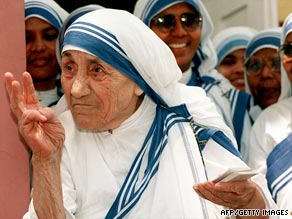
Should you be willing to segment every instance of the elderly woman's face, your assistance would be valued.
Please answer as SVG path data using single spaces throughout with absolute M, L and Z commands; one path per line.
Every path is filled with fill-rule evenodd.
M 190 66 L 192 60 L 199 45 L 201 36 L 201 27 L 199 26 L 190 30 L 184 27 L 181 21 L 183 15 L 188 14 L 192 14 L 196 16 L 198 15 L 193 7 L 186 3 L 178 3 L 166 9 L 156 16 L 155 18 L 167 15 L 171 15 L 175 16 L 175 22 L 173 28 L 168 31 L 163 31 L 156 23 L 152 21 L 150 27 L 170 48 L 175 56 L 177 62 L 180 68 L 183 72 L 187 70 Z
M 35 17 L 33 17 L 26 20 L 25 24 L 26 40 L 26 53 L 27 69 L 32 76 L 35 86 L 38 82 L 42 82 L 46 80 L 50 80 L 55 81 L 56 76 L 60 69 L 57 61 L 56 54 L 56 41 L 58 37 L 58 32 L 52 25 L 45 21 Z M 53 87 L 56 85 L 53 83 Z
M 292 84 L 292 57 L 289 56 L 291 55 L 286 55 L 284 54 L 282 58 L 283 65 L 286 71 L 291 84 Z M 292 43 L 292 32 L 288 34 L 285 40 L 284 44 L 287 44 Z
M 246 69 L 247 71 L 247 80 L 252 94 L 255 100 L 260 106 L 263 109 L 269 106 L 274 103 L 276 103 L 280 95 L 281 91 L 281 72 L 280 68 L 281 64 L 281 60 L 279 55 L 276 49 L 269 48 L 265 48 L 260 50 L 250 57 L 247 63 Z
M 62 55 L 62 85 L 66 96 L 67 102 L 77 126 L 82 129 L 99 131 L 103 131 L 119 127 L 121 123 L 133 114 L 139 106 L 140 102 L 139 96 L 144 92 L 129 78 L 105 62 L 93 56 L 83 52 L 72 50 L 67 50 Z

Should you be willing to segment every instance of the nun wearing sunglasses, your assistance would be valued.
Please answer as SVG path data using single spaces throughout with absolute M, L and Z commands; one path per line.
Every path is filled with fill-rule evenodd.
M 237 141 L 237 149 L 240 151 L 247 146 L 247 139 L 249 139 L 249 133 L 252 125 L 248 113 L 249 107 L 250 95 L 233 87 L 229 81 L 221 74 L 216 70 L 217 60 L 217 55 L 211 38 L 211 34 L 213 30 L 213 23 L 203 3 L 199 0 L 166 0 L 162 1 L 154 0 L 138 0 L 134 9 L 134 14 L 137 16 L 157 34 L 167 45 L 172 51 L 181 70 L 184 74 L 179 81 L 189 86 L 198 86 L 204 89 L 215 104 L 218 111 L 222 116 L 225 122 L 232 130 Z
M 292 104 L 291 86 L 292 82 L 292 14 L 289 14 L 285 20 L 282 29 L 282 36 L 281 41 L 282 45 L 279 51 L 282 60 L 281 73 L 281 93 L 278 102 L 265 109 L 258 117 L 252 129 L 250 142 L 251 148 L 249 165 L 267 176 L 269 188 L 274 199 L 281 209 L 291 209 L 292 205 L 292 170 Z
M 221 213 L 225 208 L 238 209 L 252 209 L 277 208 L 265 186 L 265 179 L 260 175 L 239 181 L 214 183 L 213 180 L 229 168 L 248 169 L 247 165 L 242 161 L 238 152 L 234 147 L 236 143 L 231 131 L 226 125 L 203 89 L 193 86 L 187 86 L 178 82 L 181 76 L 181 72 L 171 51 L 139 18 L 125 11 L 110 9 L 99 9 L 85 14 L 73 22 L 65 32 L 61 48 L 62 76 L 62 84 L 66 98 L 61 100 L 68 108 L 57 117 L 52 109 L 40 107 L 28 72 L 23 73 L 23 93 L 20 84 L 11 73 L 5 73 L 5 81 L 11 104 L 11 108 L 18 121 L 20 132 L 27 144 L 33 150 L 32 163 L 34 169 L 32 199 L 27 213 L 24 218 L 56 219 L 127 218 L 151 219 L 164 218 L 170 219 L 185 218 L 222 218 Z M 268 218 L 260 215 L 247 216 L 247 218 Z

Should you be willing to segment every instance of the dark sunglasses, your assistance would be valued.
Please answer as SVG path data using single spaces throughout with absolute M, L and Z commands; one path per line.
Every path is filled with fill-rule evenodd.
M 189 31 L 193 31 L 195 30 L 202 25 L 202 17 L 200 14 L 192 13 L 184 13 L 178 18 L 182 25 L 185 30 L 189 32 Z M 171 14 L 165 14 L 167 15 L 158 16 L 152 19 L 152 21 L 162 32 L 166 33 L 172 30 L 173 30 L 176 25 L 176 16 L 175 16 Z
M 288 43 L 286 43 L 281 46 L 280 49 L 280 53 L 282 50 L 284 54 L 288 57 L 292 57 L 292 42 Z
M 265 65 L 267 65 L 271 71 L 272 72 L 277 74 L 280 73 L 281 69 L 281 59 L 279 55 L 274 55 L 276 56 L 265 58 L 263 58 L 251 57 L 245 65 L 247 71 L 247 75 L 250 76 L 255 76 L 259 75 L 262 71 Z

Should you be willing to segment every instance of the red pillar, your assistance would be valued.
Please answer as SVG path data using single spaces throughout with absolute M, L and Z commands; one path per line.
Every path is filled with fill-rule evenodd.
M 0 37 L 0 98 L 1 102 L 0 113 L 1 120 L 0 125 L 0 218 L 15 219 L 21 218 L 27 210 L 29 202 L 29 165 L 28 152 L 24 144 L 22 143 L 18 133 L 17 125 L 11 114 L 7 97 L 4 86 L 3 73 L 9 71 L 15 74 L 18 79 L 20 79 L 22 73 L 25 69 L 25 42 L 24 19 L 24 0 L 0 0 L 0 26 L 1 28 Z

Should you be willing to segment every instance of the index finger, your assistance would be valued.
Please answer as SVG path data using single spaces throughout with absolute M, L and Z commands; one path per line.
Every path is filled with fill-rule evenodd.
M 23 74 L 23 95 L 24 101 L 28 104 L 32 106 L 32 108 L 38 109 L 39 107 L 39 102 L 33 83 L 32 78 L 30 74 L 31 73 L 25 72 Z

